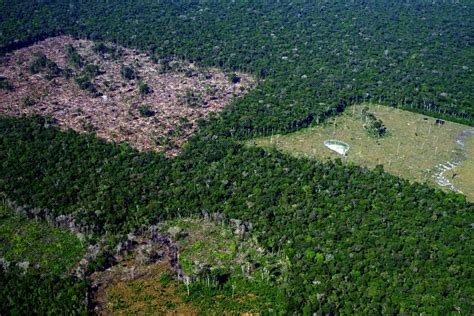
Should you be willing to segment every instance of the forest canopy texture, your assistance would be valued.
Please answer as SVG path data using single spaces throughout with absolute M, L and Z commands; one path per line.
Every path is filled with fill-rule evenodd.
M 233 103 L 220 116 L 201 123 L 200 128 L 178 157 L 171 159 L 156 153 L 139 153 L 125 144 L 106 143 L 92 135 L 80 135 L 72 131 L 60 132 L 47 117 L 0 118 L 0 192 L 19 204 L 52 210 L 55 215 L 73 214 L 97 235 L 120 235 L 163 220 L 183 216 L 218 213 L 252 223 L 259 243 L 287 263 L 288 270 L 270 270 L 276 299 L 291 312 L 386 314 L 395 313 L 468 314 L 473 312 L 472 270 L 474 206 L 462 195 L 407 181 L 385 173 L 382 165 L 372 170 L 339 161 L 319 162 L 297 158 L 275 151 L 243 146 L 241 140 L 264 134 L 287 133 L 320 122 L 355 103 L 370 102 L 396 106 L 473 126 L 474 6 L 470 1 L 449 2 L 355 1 L 156 1 L 149 0 L 119 1 L 51 1 L 0 1 L 0 50 L 5 53 L 53 35 L 66 34 L 98 41 L 107 41 L 142 50 L 161 58 L 176 56 L 207 66 L 252 73 L 260 79 L 256 89 Z M 14 294 L 10 300 L 20 299 L 30 280 L 37 280 L 41 288 L 50 289 L 56 279 L 24 275 L 16 285 L 9 274 L 0 271 L 0 281 Z M 62 292 L 83 291 L 84 283 L 69 280 L 71 289 L 56 285 Z M 66 307 L 81 312 L 74 295 Z M 55 301 L 49 290 L 45 290 L 45 302 Z

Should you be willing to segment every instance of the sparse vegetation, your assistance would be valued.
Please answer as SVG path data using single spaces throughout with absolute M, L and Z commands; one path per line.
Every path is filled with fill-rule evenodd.
M 152 90 L 147 84 L 143 82 L 139 82 L 138 89 L 141 96 L 143 97 L 148 94 L 152 93 Z
M 183 94 L 178 95 L 179 101 L 192 108 L 201 107 L 203 107 L 203 100 L 201 95 L 197 92 L 192 89 L 186 89 Z
M 12 84 L 18 87 L 17 91 L 7 91 L 0 103 L 0 109 L 4 110 L 4 114 L 17 116 L 35 114 L 50 115 L 56 118 L 60 126 L 78 131 L 94 131 L 103 138 L 116 142 L 128 142 L 137 149 L 162 151 L 171 156 L 179 153 L 183 145 L 197 127 L 197 121 L 206 119 L 213 112 L 218 113 L 236 97 L 244 95 L 254 86 L 255 80 L 247 75 L 238 73 L 242 80 L 237 84 L 230 84 L 224 73 L 213 69 L 203 69 L 187 62 L 169 59 L 169 63 L 173 62 L 174 70 L 159 74 L 160 65 L 154 65 L 144 53 L 109 45 L 122 53 L 120 62 L 94 52 L 94 43 L 87 40 L 76 40 L 70 37 L 62 36 L 45 40 L 32 46 L 20 50 L 5 58 L 0 68 L 5 77 L 12 78 Z M 47 81 L 29 73 L 28 65 L 18 64 L 18 60 L 31 60 L 34 53 L 39 51 L 59 64 L 68 63 L 68 50 L 81 56 L 82 68 L 66 68 L 62 73 L 66 80 L 59 78 L 53 81 Z M 42 106 L 34 107 L 22 106 L 19 112 L 9 106 L 13 104 L 24 104 L 22 99 L 26 96 L 23 91 L 43 91 L 34 95 Z M 123 80 L 121 76 L 122 65 L 132 65 L 135 72 L 140 74 L 140 80 Z M 187 98 L 188 106 L 181 97 L 181 91 L 190 91 Z M 185 69 L 190 69 L 197 74 L 186 78 Z M 138 109 L 140 104 L 148 106 L 148 112 L 143 108 L 142 114 Z M 188 121 L 185 125 L 180 123 L 185 116 Z M 94 122 L 94 128 L 85 123 L 86 121 Z M 154 119 L 143 122 L 148 116 L 154 116 Z M 76 112 L 77 107 L 82 109 L 81 113 Z
M 45 72 L 48 79 L 51 79 L 57 76 L 61 75 L 62 71 L 61 70 L 56 63 L 47 58 L 43 53 L 36 53 L 33 57 L 33 59 L 29 65 L 29 69 L 32 74 L 36 74 L 41 72 Z
M 123 65 L 120 72 L 122 79 L 127 80 L 131 80 L 138 79 L 138 75 L 135 69 L 129 66 Z
M 460 165 L 451 170 L 446 172 L 446 178 L 452 182 L 455 187 L 460 189 L 471 201 L 474 201 L 474 134 L 467 137 L 465 141 L 464 140 L 465 156 L 466 160 L 462 160 Z
M 83 131 L 90 133 L 92 133 L 96 131 L 97 129 L 92 122 L 86 119 L 81 119 L 80 123 Z
M 24 107 L 30 107 L 34 106 L 37 102 L 38 101 L 34 98 L 30 96 L 26 96 L 22 99 L 22 103 Z
M 141 116 L 144 117 L 150 117 L 155 115 L 155 113 L 148 105 L 144 104 L 141 104 L 138 109 Z

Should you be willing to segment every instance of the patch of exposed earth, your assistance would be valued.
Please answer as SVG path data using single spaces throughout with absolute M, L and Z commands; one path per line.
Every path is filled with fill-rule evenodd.
M 197 309 L 190 303 L 186 303 L 183 299 L 184 293 L 179 292 L 182 284 L 172 277 L 173 273 L 167 262 L 160 261 L 149 265 L 143 265 L 137 264 L 135 260 L 131 259 L 113 267 L 104 272 L 93 274 L 91 278 L 93 282 L 100 282 L 94 300 L 96 307 L 95 311 L 101 315 L 140 313 L 158 315 L 198 315 Z
M 439 164 L 436 168 L 436 171 L 434 175 L 435 180 L 441 187 L 446 187 L 455 192 L 466 194 L 458 188 L 453 182 L 454 177 L 458 174 L 453 171 L 459 167 L 466 160 L 470 157 L 469 156 L 465 149 L 465 145 L 466 137 L 474 135 L 474 130 L 466 130 L 460 133 L 457 138 L 456 142 L 458 146 L 457 150 L 452 150 L 455 154 L 453 158 L 449 161 L 444 163 Z M 449 174 L 450 176 L 445 175 Z
M 182 146 L 197 128 L 197 120 L 208 118 L 211 112 L 219 112 L 235 98 L 243 95 L 256 85 L 255 79 L 246 74 L 238 73 L 233 76 L 212 68 L 204 69 L 185 61 L 153 58 L 144 53 L 107 43 L 101 47 L 92 41 L 84 40 L 77 40 L 67 36 L 60 36 L 47 39 L 25 48 L 13 52 L 3 58 L 0 64 L 0 77 L 10 85 L 10 89 L 0 89 L 0 115 L 17 116 L 37 114 L 54 117 L 61 128 L 74 130 L 80 132 L 95 132 L 97 136 L 113 142 L 126 142 L 141 151 L 149 150 L 164 151 L 169 155 L 176 155 Z M 60 68 L 60 74 L 50 75 L 47 71 L 32 73 L 30 68 L 38 53 L 42 53 Z M 77 79 L 84 76 L 91 64 L 98 66 L 98 71 L 90 77 L 91 91 L 80 87 Z M 69 44 L 79 57 L 80 62 L 73 63 L 66 50 Z M 124 67 L 134 71 L 128 79 L 124 75 Z
M 90 302 L 96 312 L 101 315 L 138 313 L 153 314 L 181 314 L 192 315 L 197 314 L 200 307 L 189 301 L 189 285 L 198 279 L 206 279 L 208 286 L 221 279 L 227 279 L 231 270 L 249 278 L 264 278 L 270 269 L 283 268 L 282 264 L 264 255 L 262 250 L 249 235 L 252 224 L 235 219 L 228 220 L 230 225 L 223 225 L 225 220 L 220 213 L 212 214 L 212 220 L 204 218 L 190 218 L 178 219 L 155 226 L 150 226 L 139 236 L 129 233 L 127 239 L 106 252 L 111 264 L 107 269 L 94 272 L 86 278 L 91 285 L 89 294 Z M 236 297 L 257 298 L 254 294 L 240 291 Z M 216 270 L 217 279 L 211 278 L 208 272 Z M 73 274 L 78 276 L 78 270 L 82 268 L 81 263 Z M 218 300 L 230 299 L 223 296 L 213 298 Z M 256 268 L 257 263 L 265 267 Z M 237 306 L 241 303 L 236 299 Z

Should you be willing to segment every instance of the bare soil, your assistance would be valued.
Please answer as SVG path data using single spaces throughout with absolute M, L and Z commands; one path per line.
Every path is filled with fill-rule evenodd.
M 243 95 L 256 85 L 255 79 L 246 74 L 237 73 L 241 82 L 233 83 L 224 72 L 214 69 L 203 69 L 185 61 L 169 60 L 165 62 L 168 69 L 163 71 L 163 63 L 154 63 L 147 54 L 107 43 L 106 45 L 122 53 L 119 57 L 93 52 L 94 42 L 86 40 L 77 40 L 67 36 L 50 38 L 14 52 L 4 57 L 0 63 L 0 75 L 13 84 L 13 90 L 0 90 L 0 115 L 19 116 L 37 114 L 54 117 L 61 128 L 74 130 L 80 132 L 95 132 L 97 136 L 112 142 L 127 142 L 133 147 L 141 151 L 151 150 L 158 151 L 165 151 L 167 155 L 176 155 L 195 130 L 199 119 L 208 119 L 210 112 L 219 112 L 235 98 Z M 91 81 L 99 92 L 94 95 L 81 89 L 73 78 L 80 75 L 84 68 L 75 68 L 69 63 L 65 48 L 68 44 L 73 46 L 86 64 L 98 65 L 101 73 Z M 37 52 L 42 52 L 63 70 L 68 69 L 72 70 L 72 77 L 67 78 L 63 75 L 50 78 L 44 73 L 31 74 L 29 67 Z M 138 74 L 138 79 L 127 80 L 122 78 L 121 69 L 123 65 L 134 68 Z M 183 96 L 191 92 L 199 97 L 197 104 L 190 105 Z M 141 95 L 139 91 L 139 81 L 151 87 L 151 93 Z M 141 114 L 140 109 L 144 104 L 150 112 L 148 116 Z M 25 102 L 26 97 L 35 102 Z
M 104 272 L 93 274 L 92 280 L 100 281 L 100 286 L 95 298 L 95 302 L 97 306 L 96 312 L 100 315 L 124 315 L 135 314 L 160 315 L 198 315 L 197 308 L 190 303 L 184 302 L 183 297 L 186 293 L 180 293 L 179 288 L 183 285 L 179 282 L 170 276 L 174 273 L 168 263 L 164 262 L 160 262 L 145 266 L 137 264 L 134 260 L 129 260 Z

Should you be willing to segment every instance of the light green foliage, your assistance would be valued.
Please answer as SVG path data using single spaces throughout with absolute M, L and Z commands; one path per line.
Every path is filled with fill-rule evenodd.
M 269 271 L 285 271 L 285 260 L 280 256 L 274 254 L 258 252 L 258 249 L 262 250 L 250 233 L 244 241 L 235 234 L 236 225 L 222 224 L 217 224 L 209 220 L 192 218 L 169 221 L 165 226 L 165 231 L 170 227 L 179 227 L 181 231 L 180 236 L 176 236 L 176 242 L 181 247 L 179 262 L 184 272 L 194 280 L 190 286 L 190 296 L 184 296 L 185 300 L 193 304 L 203 313 L 210 313 L 264 312 L 281 311 L 286 309 L 286 301 L 281 289 L 279 289 L 274 276 L 270 276 Z M 183 285 L 182 289 L 183 295 L 185 290 Z
M 29 267 L 34 267 L 38 265 L 41 271 L 47 272 L 55 274 L 65 272 L 77 263 L 85 248 L 83 243 L 74 235 L 68 232 L 58 229 L 48 227 L 46 224 L 12 214 L 14 213 L 2 203 L 0 206 L 0 238 L 2 241 L 0 245 L 0 257 L 10 262 L 29 262 Z

